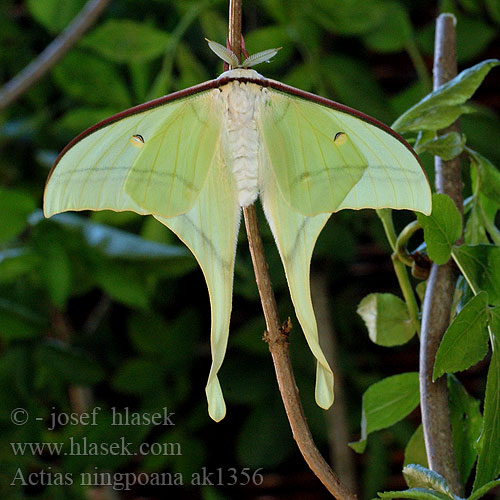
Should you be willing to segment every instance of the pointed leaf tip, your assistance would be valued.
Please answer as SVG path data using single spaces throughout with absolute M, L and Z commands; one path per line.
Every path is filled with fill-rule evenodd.
M 231 66 L 238 67 L 240 63 L 236 55 L 231 50 L 220 44 L 214 41 L 208 40 L 210 39 L 205 38 L 208 44 L 210 49 L 220 58 Z
M 454 78 L 426 96 L 419 102 L 405 112 L 391 126 L 397 133 L 424 130 L 437 130 L 445 128 L 456 120 L 461 114 L 473 112 L 475 108 L 465 105 L 466 101 L 471 98 L 490 70 L 494 67 L 500 65 L 500 61 L 495 59 L 487 59 L 463 71 Z
M 248 68 L 264 62 L 268 62 L 269 63 L 271 59 L 275 56 L 282 47 L 277 47 L 279 48 L 274 48 L 265 50 L 251 55 L 245 59 L 241 65 L 244 68 Z

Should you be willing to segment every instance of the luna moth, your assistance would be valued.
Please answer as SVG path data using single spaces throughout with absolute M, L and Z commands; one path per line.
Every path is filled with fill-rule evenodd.
M 259 196 L 282 260 L 297 317 L 316 362 L 316 402 L 325 410 L 333 403 L 333 374 L 318 343 L 318 331 L 310 296 L 309 272 L 312 253 L 317 237 L 332 213 L 344 209 L 380 208 L 409 209 L 429 214 L 431 210 L 431 193 L 427 178 L 416 154 L 403 138 L 381 122 L 349 107 L 264 77 L 250 67 L 268 60 L 278 52 L 272 49 L 250 56 L 241 63 L 232 51 L 214 42 L 209 42 L 210 48 L 232 67 L 217 78 L 129 109 L 104 120 L 78 135 L 62 151 L 49 174 L 44 195 L 44 212 L 47 217 L 67 210 L 129 210 L 142 214 L 150 214 L 168 227 L 189 247 L 202 269 L 208 288 L 211 306 L 211 343 L 212 363 L 206 388 L 210 416 L 218 422 L 225 416 L 226 408 L 217 374 L 223 361 L 228 340 L 236 243 L 242 207 L 253 204 Z

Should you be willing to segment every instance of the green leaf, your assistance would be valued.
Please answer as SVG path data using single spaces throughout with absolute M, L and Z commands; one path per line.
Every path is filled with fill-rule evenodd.
M 412 464 L 416 464 L 420 465 L 424 467 L 428 467 L 428 462 L 427 458 L 422 424 L 420 424 L 406 445 L 405 452 L 404 465 Z
M 375 431 L 386 428 L 401 420 L 417 407 L 419 403 L 419 384 L 418 373 L 413 372 L 396 375 L 386 378 L 374 384 L 367 389 L 363 395 L 361 427 L 361 439 L 356 442 L 349 443 L 349 446 L 357 452 L 362 453 L 365 448 L 368 435 Z
M 426 488 L 443 494 L 450 498 L 454 499 L 455 497 L 451 492 L 444 478 L 436 472 L 416 464 L 411 464 L 404 467 L 402 473 L 409 488 Z
M 393 123 L 392 128 L 399 132 L 403 132 L 423 130 L 439 130 L 446 127 L 455 121 L 463 113 L 471 110 L 463 105 L 474 93 L 492 67 L 500 65 L 500 61 L 491 59 L 484 61 L 462 72 L 456 77 L 425 97 L 401 116 Z
M 470 473 L 475 462 L 477 455 L 476 443 L 481 431 L 482 423 L 482 416 L 480 410 L 480 401 L 470 396 L 460 382 L 453 376 L 448 376 L 448 384 L 450 407 L 450 419 L 452 427 L 453 447 L 458 470 L 460 475 L 461 483 L 466 484 Z
M 451 160 L 463 152 L 465 145 L 466 139 L 465 135 L 454 132 L 450 132 L 448 133 L 427 141 L 418 143 L 418 147 L 415 147 L 416 152 L 419 154 L 425 151 L 429 153 L 440 157 L 446 161 Z
M 500 393 L 499 389 L 500 385 L 500 307 L 496 307 L 491 312 L 491 327 L 492 355 L 488 372 L 484 405 L 483 425 L 479 442 L 479 452 L 473 491 L 475 492 L 484 485 L 497 478 L 500 473 Z
M 500 479 L 496 479 L 485 484 L 479 488 L 470 495 L 467 500 L 478 500 L 484 496 L 492 489 L 500 485 Z
M 447 195 L 441 194 L 432 194 L 432 212 L 430 217 L 417 212 L 417 218 L 424 231 L 424 237 L 427 247 L 429 258 L 439 265 L 445 264 L 449 259 L 453 245 L 458 238 L 460 238 L 462 230 L 462 221 L 461 216 L 452 200 Z
M 481 292 L 466 304 L 456 317 L 446 331 L 437 352 L 433 372 L 433 380 L 438 379 L 443 373 L 452 373 L 465 370 L 480 361 L 488 353 L 488 332 L 487 328 L 488 310 L 488 293 Z
M 479 186 L 480 192 L 493 201 L 500 205 L 500 173 L 496 167 L 486 158 L 478 153 L 468 148 L 466 149 L 477 167 L 479 176 Z
M 452 254 L 454 259 L 472 290 L 477 293 L 482 290 L 487 291 L 489 298 L 489 303 L 495 305 L 500 305 L 500 281 L 498 278 L 500 275 L 500 248 L 494 245 L 479 244 L 481 245 L 462 245 L 458 247 L 454 247 Z
M 85 4 L 87 0 L 74 0 L 70 1 L 64 0 L 28 0 L 27 5 L 29 11 L 32 16 L 49 31 L 54 34 L 63 30 L 73 19 L 79 12 Z
M 357 308 L 357 312 L 363 319 L 368 330 L 370 338 L 375 344 L 388 347 L 404 344 L 414 336 L 416 329 L 410 318 L 406 304 L 401 298 L 389 293 L 373 293 L 363 298 Z
M 477 190 L 477 177 L 475 169 L 471 169 L 471 178 L 473 195 L 465 200 L 464 205 L 464 213 L 470 212 L 466 222 L 464 234 L 464 243 L 473 245 L 480 244 L 489 244 L 490 242 L 486 232 L 485 222 L 490 224 L 489 230 L 493 232 L 495 216 L 499 206 L 491 200 L 487 198 Z
M 472 105 L 461 104 L 459 105 L 438 105 L 420 112 L 416 112 L 409 117 L 405 116 L 408 112 L 398 118 L 399 119 L 390 126 L 399 133 L 410 132 L 415 132 L 425 130 L 435 132 L 445 128 L 453 123 L 464 114 L 476 113 L 476 109 Z M 400 122 L 403 118 L 405 120 Z M 410 108 L 410 111 L 414 108 Z
M 127 107 L 131 105 L 130 97 L 123 80 L 113 65 L 83 51 L 73 50 L 67 54 L 64 58 L 53 70 L 54 79 L 59 87 L 72 97 L 84 103 L 93 105 Z
M 390 1 L 385 3 L 385 7 L 387 11 L 386 15 L 382 21 L 375 29 L 364 36 L 364 42 L 373 50 L 379 52 L 398 52 L 404 50 L 412 34 L 412 28 L 407 11 L 399 2 Z
M 447 500 L 451 497 L 442 493 L 427 489 L 423 488 L 413 488 L 408 490 L 400 491 L 393 491 L 378 493 L 380 498 L 391 499 L 397 499 L 406 498 L 418 500 Z
M 480 193 L 478 203 L 476 203 L 477 211 L 484 231 L 488 233 L 489 237 L 495 245 L 500 247 L 500 229 L 496 226 L 495 221 L 499 207 L 498 203 L 494 202 Z M 485 240 L 478 243 L 488 243 L 490 242 L 486 237 Z
M 160 56 L 164 53 L 171 38 L 170 34 L 155 28 L 149 24 L 126 19 L 121 20 L 117 19 L 111 19 L 106 22 L 95 29 L 80 42 L 82 46 L 93 50 L 103 57 L 111 61 L 118 63 L 144 62 L 149 61 Z
M 0 187 L 0 213 L 2 214 L 0 228 L 0 244 L 12 239 L 20 234 L 24 230 L 28 223 L 28 215 L 35 210 L 36 205 L 32 197 L 20 191 L 8 190 Z
M 61 342 L 51 341 L 40 345 L 36 352 L 37 359 L 41 365 L 49 368 L 65 381 L 78 384 L 92 385 L 102 381 L 105 375 L 104 371 L 98 363 L 89 357 L 87 353 L 80 351 L 69 345 Z

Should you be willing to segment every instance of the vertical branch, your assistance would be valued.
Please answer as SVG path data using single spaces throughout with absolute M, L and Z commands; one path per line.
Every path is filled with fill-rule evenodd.
M 454 78 L 457 74 L 456 47 L 456 32 L 455 28 L 456 20 L 452 14 L 441 14 L 436 21 L 435 50 L 433 72 L 433 86 L 435 90 L 445 83 Z M 461 214 L 463 211 L 463 201 L 460 156 L 448 161 L 444 161 L 439 157 L 435 156 L 435 185 L 437 193 L 444 193 L 451 197 Z M 440 136 L 452 131 L 460 132 L 460 128 L 458 120 L 447 129 L 441 130 Z
M 241 56 L 241 46 L 242 24 L 242 0 L 230 0 L 229 13 L 229 41 L 231 49 L 240 62 Z
M 453 261 L 441 266 L 433 264 L 428 281 L 423 308 L 420 360 L 420 395 L 424 435 L 428 460 L 431 469 L 441 474 L 447 481 L 452 491 L 463 497 L 463 487 L 460 482 L 454 456 L 450 419 L 446 375 L 433 382 L 432 377 L 435 356 L 445 331 L 449 324 L 453 297 L 458 276 Z M 434 90 L 457 75 L 455 24 L 455 18 L 450 14 L 442 14 L 437 18 L 436 31 L 434 67 Z M 437 192 L 448 194 L 454 201 L 458 209 L 462 212 L 462 183 L 459 157 L 448 162 L 436 156 L 435 161 L 435 183 Z M 459 130 L 458 122 L 440 133 Z
M 291 365 L 288 347 L 288 332 L 289 328 L 281 327 L 275 297 L 272 287 L 254 205 L 243 207 L 243 212 L 254 270 L 267 328 L 266 337 L 273 361 L 279 388 L 286 412 L 294 438 L 305 460 L 311 469 L 334 497 L 340 500 L 355 500 L 356 496 L 342 483 L 328 465 L 319 452 L 310 433 L 300 400 Z M 241 0 L 230 0 L 229 19 L 229 42 L 232 50 L 240 59 L 241 47 Z

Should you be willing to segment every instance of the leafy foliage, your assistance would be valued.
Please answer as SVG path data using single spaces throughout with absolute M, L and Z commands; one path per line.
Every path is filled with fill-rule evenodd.
M 398 297 L 392 294 L 379 294 L 367 295 L 360 303 L 357 310 L 358 314 L 362 317 L 368 329 L 371 341 L 376 344 L 388 347 L 406 343 L 416 332 L 415 328 L 409 316 L 406 304 Z
M 416 408 L 419 402 L 418 379 L 418 373 L 414 372 L 391 376 L 369 387 L 363 396 L 362 421 L 361 440 L 355 443 L 350 443 L 350 446 L 356 451 L 360 453 L 364 451 L 368 435 L 372 432 L 391 426 L 405 417 Z
M 444 373 L 452 373 L 466 369 L 484 358 L 488 351 L 488 333 L 487 329 L 488 307 L 488 294 L 481 291 L 477 296 L 471 299 L 454 319 L 444 336 L 437 353 L 434 367 L 433 380 L 437 379 Z
M 453 245 L 460 237 L 462 232 L 462 223 L 460 214 L 453 202 L 447 195 L 441 194 L 433 194 L 433 212 L 429 217 L 422 214 L 417 214 L 417 218 L 424 230 L 424 236 L 429 256 L 436 264 L 444 264 L 449 260 Z

